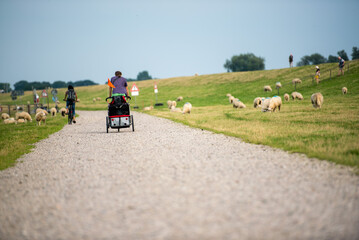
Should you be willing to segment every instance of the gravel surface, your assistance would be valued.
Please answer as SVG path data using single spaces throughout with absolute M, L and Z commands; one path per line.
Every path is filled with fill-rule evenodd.
M 113 128 L 107 135 L 105 125 L 106 111 L 94 112 L 79 111 L 78 124 L 69 126 L 36 144 L 36 148 L 31 153 L 24 155 L 16 166 L 0 172 L 0 239 L 192 239 L 359 239 L 359 177 L 353 174 L 348 168 L 263 146 L 247 144 L 235 138 L 196 129 L 144 114 L 134 113 L 135 133 L 128 128 L 119 133 Z

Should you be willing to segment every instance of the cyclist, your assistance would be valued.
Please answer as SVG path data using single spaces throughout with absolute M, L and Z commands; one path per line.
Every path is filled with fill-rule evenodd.
M 129 93 L 127 81 L 126 79 L 122 77 L 122 73 L 120 71 L 116 71 L 115 74 L 115 76 L 111 78 L 111 81 L 112 85 L 116 88 L 111 88 L 113 87 L 109 86 L 109 97 L 116 96 L 129 96 Z
M 67 112 L 66 112 L 68 115 L 69 106 L 71 106 L 73 114 L 73 123 L 76 123 L 75 116 L 75 103 L 77 100 L 77 94 L 74 89 L 72 85 L 70 85 L 69 84 L 68 89 L 65 94 L 64 101 L 66 101 L 66 108 Z

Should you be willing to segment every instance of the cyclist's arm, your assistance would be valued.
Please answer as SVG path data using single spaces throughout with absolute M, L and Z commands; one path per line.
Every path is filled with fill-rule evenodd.
M 75 102 L 79 101 L 78 100 L 78 97 L 76 91 L 75 93 L 75 98 L 76 96 Z
M 129 96 L 129 93 L 128 86 L 126 86 L 127 96 Z
M 65 100 L 67 99 L 67 93 L 65 93 L 64 101 Z

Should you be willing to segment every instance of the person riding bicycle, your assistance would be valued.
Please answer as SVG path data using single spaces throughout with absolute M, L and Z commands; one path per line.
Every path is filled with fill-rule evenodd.
M 115 74 L 115 76 L 111 78 L 111 81 L 112 85 L 116 88 L 109 86 L 109 97 L 116 96 L 129 96 L 129 93 L 127 81 L 126 79 L 122 77 L 122 73 L 120 71 L 116 71 Z
M 74 89 L 72 85 L 70 85 L 69 84 L 68 89 L 65 94 L 64 101 L 66 101 L 66 107 L 67 111 L 66 113 L 68 114 L 69 109 L 69 105 L 72 109 L 73 115 L 73 123 L 76 123 L 75 116 L 75 103 L 77 100 L 77 94 Z

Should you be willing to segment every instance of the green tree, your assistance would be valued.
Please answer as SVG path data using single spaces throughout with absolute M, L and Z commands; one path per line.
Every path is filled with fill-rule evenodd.
M 0 83 L 0 90 L 4 90 L 5 93 L 11 92 L 12 90 L 9 83 Z
M 353 47 L 352 50 L 352 55 L 351 53 L 352 59 L 352 60 L 359 59 L 359 49 L 357 47 Z
M 66 82 L 62 81 L 58 80 L 60 81 L 56 81 L 52 84 L 52 88 L 66 88 L 67 86 Z
M 334 63 L 338 62 L 338 57 L 337 56 L 329 55 L 328 57 L 328 61 L 326 62 L 330 63 Z
M 346 52 L 344 51 L 346 50 L 342 50 L 337 52 L 338 56 L 339 56 L 346 61 L 350 60 L 349 59 Z
M 143 72 L 139 72 L 137 76 L 137 80 L 148 80 L 153 78 L 149 75 L 148 71 L 141 71 Z
M 20 81 L 15 83 L 14 86 L 14 87 L 16 91 L 19 90 L 27 91 L 28 90 L 32 90 L 32 88 L 28 81 L 24 80 L 22 80 Z
M 318 53 L 315 53 L 309 56 L 307 55 L 302 57 L 300 61 L 300 62 L 297 63 L 297 66 L 314 65 L 315 65 L 327 62 L 327 59 L 325 57 Z
M 260 70 L 264 70 L 265 66 L 264 61 L 265 63 L 265 58 L 255 56 L 252 52 L 247 54 L 243 54 L 237 55 L 232 56 L 231 60 L 226 60 L 224 67 L 228 72 L 233 71 L 231 72 L 249 71 Z

